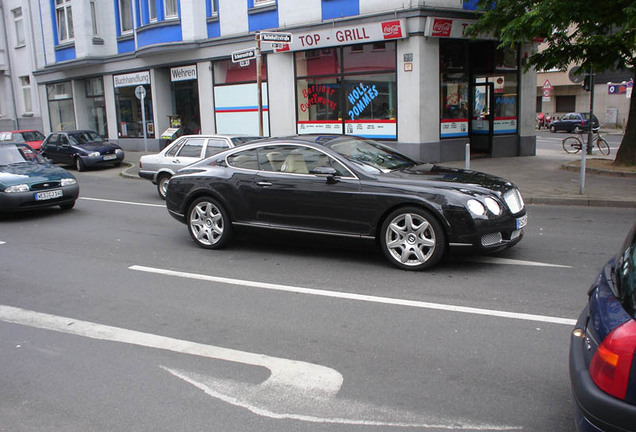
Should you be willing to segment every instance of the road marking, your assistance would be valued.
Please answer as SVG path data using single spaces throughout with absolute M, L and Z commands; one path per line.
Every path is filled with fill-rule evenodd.
M 256 288 L 277 291 L 298 293 L 310 295 L 393 305 L 471 314 L 513 319 L 573 326 L 577 320 L 564 318 L 486 309 L 443 304 L 384 297 L 300 287 L 228 278 L 168 270 L 137 265 L 129 266 L 130 270 L 139 271 L 183 278 Z
M 556 264 L 544 263 L 531 261 L 519 260 L 487 256 L 474 256 L 465 260 L 468 261 L 489 264 L 513 265 L 526 266 L 548 267 L 557 268 L 572 268 L 572 266 L 560 265 Z
M 0 245 L 3 245 L 7 243 L 3 241 L 0 241 Z
M 83 200 L 101 202 L 121 204 L 130 205 L 142 206 L 155 207 L 166 208 L 165 204 L 158 204 L 142 203 L 125 201 L 117 200 L 105 199 L 85 197 L 80 197 L 79 199 Z
M 343 381 L 342 375 L 334 369 L 305 362 L 273 357 L 177 339 L 84 321 L 27 310 L 4 305 L 0 305 L 0 321 L 54 331 L 101 340 L 125 343 L 134 345 L 223 360 L 249 365 L 265 367 L 271 371 L 271 376 L 263 383 L 269 386 L 286 388 L 303 393 L 321 395 L 326 397 L 335 395 L 339 390 Z
M 219 400 L 250 411 L 257 415 L 277 419 L 291 419 L 305 422 L 376 426 L 476 431 L 497 431 L 518 430 L 522 427 L 481 424 L 459 419 L 441 419 L 434 416 L 410 413 L 390 408 L 373 406 L 335 397 L 342 386 L 343 378 L 339 371 L 319 365 L 208 345 L 84 321 L 32 311 L 0 304 L 0 321 L 100 340 L 130 344 L 139 346 L 263 367 L 271 371 L 270 376 L 260 384 L 243 383 L 232 380 L 222 380 L 204 375 L 181 371 L 161 366 L 163 370 Z M 377 420 L 383 418 L 392 419 L 388 421 Z

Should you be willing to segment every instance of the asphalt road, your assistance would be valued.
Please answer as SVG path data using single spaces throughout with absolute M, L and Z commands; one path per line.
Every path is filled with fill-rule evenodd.
M 530 206 L 525 238 L 517 247 L 493 257 L 458 256 L 428 272 L 414 273 L 393 269 L 372 243 L 244 233 L 225 251 L 206 251 L 195 246 L 185 226 L 171 219 L 150 182 L 115 178 L 101 171 L 77 173 L 82 195 L 73 211 L 48 210 L 35 215 L 2 217 L 0 228 L 0 431 L 392 431 L 492 430 L 573 431 L 573 414 L 567 367 L 569 336 L 573 323 L 585 303 L 586 292 L 602 264 L 617 250 L 636 216 L 635 209 Z

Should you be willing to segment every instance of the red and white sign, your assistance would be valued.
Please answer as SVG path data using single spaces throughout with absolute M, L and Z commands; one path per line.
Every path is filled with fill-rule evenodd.
M 552 90 L 553 88 L 553 87 L 547 78 L 544 83 L 542 88 L 545 90 Z
M 425 36 L 429 37 L 450 38 L 466 38 L 465 31 L 468 26 L 476 22 L 473 20 L 457 19 L 453 18 L 431 17 L 427 17 L 425 32 Z
M 393 40 L 405 38 L 407 33 L 405 20 L 401 19 L 378 22 L 347 26 L 326 28 L 304 33 L 293 33 L 293 41 L 284 47 L 275 50 L 276 52 L 293 51 L 298 51 L 312 49 L 383 41 L 388 40 Z

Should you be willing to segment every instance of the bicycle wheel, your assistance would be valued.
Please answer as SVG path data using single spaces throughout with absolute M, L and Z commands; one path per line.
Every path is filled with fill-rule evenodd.
M 576 137 L 571 136 L 564 139 L 562 145 L 563 143 L 563 148 L 567 153 L 572 154 L 579 152 L 581 150 L 582 144 L 580 140 Z
M 610 153 L 610 148 L 608 144 L 603 138 L 599 138 L 596 142 L 598 148 L 601 154 L 605 155 L 609 155 Z

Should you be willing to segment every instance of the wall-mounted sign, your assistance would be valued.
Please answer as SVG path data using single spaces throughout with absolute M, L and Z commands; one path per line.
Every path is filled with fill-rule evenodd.
M 295 51 L 328 47 L 401 39 L 407 37 L 406 22 L 402 19 L 338 27 L 331 27 L 324 29 L 320 29 L 305 33 L 294 33 L 292 41 L 283 47 L 276 50 L 277 52 L 288 51 Z
M 292 42 L 293 37 L 291 33 L 277 32 L 264 32 L 260 31 L 260 41 L 265 42 L 278 43 L 287 44 Z
M 237 63 L 239 63 L 243 61 L 248 61 L 256 58 L 256 49 L 255 47 L 247 49 L 233 52 L 232 53 L 232 62 Z
M 468 38 L 465 34 L 466 28 L 470 25 L 476 22 L 473 20 L 469 20 L 452 18 L 432 17 L 427 17 L 425 29 L 425 36 L 429 37 L 450 38 L 459 38 L 457 39 Z M 480 35 L 481 40 L 485 38 Z M 492 39 L 490 36 L 486 39 Z
M 132 73 L 120 75 L 114 75 L 113 77 L 114 87 L 117 88 L 130 86 L 145 85 L 150 85 L 150 75 L 149 71 L 144 71 L 142 72 Z
M 191 66 L 186 66 L 171 68 L 170 71 L 171 81 L 174 82 L 178 81 L 195 80 L 197 79 L 197 69 L 196 65 L 189 65 Z

